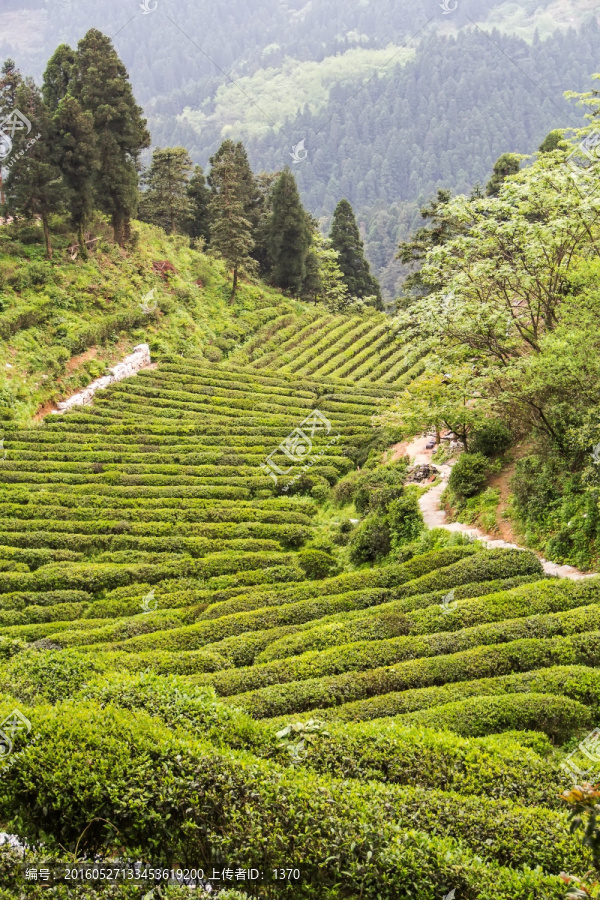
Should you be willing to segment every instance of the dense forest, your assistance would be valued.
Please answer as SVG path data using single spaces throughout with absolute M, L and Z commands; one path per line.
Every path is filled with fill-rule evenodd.
M 255 8 L 244 2 L 234 3 L 226 13 L 210 4 L 177 3 L 177 12 L 160 2 L 154 14 L 143 16 L 136 2 L 127 8 L 112 0 L 102 4 L 30 0 L 31 30 L 39 36 L 21 48 L 7 18 L 3 45 L 0 29 L 0 54 L 18 57 L 26 71 L 41 79 L 47 58 L 62 39 L 75 45 L 92 18 L 106 34 L 116 33 L 116 46 L 132 74 L 133 89 L 146 113 L 155 146 L 185 146 L 193 161 L 206 167 L 225 137 L 244 141 L 254 170 L 276 171 L 289 164 L 292 148 L 303 139 L 309 155 L 294 168 L 305 207 L 328 229 L 336 204 L 345 196 L 356 209 L 367 254 L 389 304 L 399 293 L 404 270 L 394 258 L 396 247 L 418 220 L 418 209 L 439 186 L 463 193 L 486 178 L 493 163 L 504 152 L 530 153 L 550 130 L 565 123 L 581 124 L 577 110 L 563 101 L 564 90 L 587 90 L 591 73 L 600 69 L 598 30 L 586 0 L 574 0 L 564 22 L 552 4 L 525 3 L 522 23 L 510 3 L 462 0 L 454 14 L 445 18 L 437 1 L 345 3 L 335 0 L 317 4 L 266 2 Z M 534 15 L 539 5 L 546 8 L 542 17 Z

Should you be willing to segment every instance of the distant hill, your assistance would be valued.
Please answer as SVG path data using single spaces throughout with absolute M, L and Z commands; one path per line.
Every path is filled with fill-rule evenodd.
M 296 0 L 264 0 L 257 10 L 243 0 L 232 0 L 225 13 L 213 4 L 183 0 L 146 0 L 117 0 L 10 0 L 0 15 L 0 56 L 14 55 L 23 71 L 39 79 L 50 54 L 62 40 L 74 44 L 92 26 L 110 35 L 131 74 L 136 96 L 146 109 L 155 145 L 183 144 L 203 166 L 225 136 L 240 137 L 248 144 L 254 169 L 278 169 L 292 162 L 292 148 L 303 139 L 309 156 L 294 168 L 307 205 L 326 225 L 338 200 L 344 195 L 356 205 L 370 258 L 389 299 L 396 293 L 401 269 L 393 260 L 397 243 L 418 220 L 418 207 L 440 184 L 457 191 L 469 190 L 475 182 L 486 180 L 495 159 L 504 151 L 532 152 L 550 129 L 579 121 L 578 113 L 561 99 L 564 91 L 589 89 L 591 73 L 600 70 L 600 49 L 594 0 L 535 0 L 518 4 L 493 0 L 448 0 L 446 13 L 440 0 L 324 0 L 318 4 Z

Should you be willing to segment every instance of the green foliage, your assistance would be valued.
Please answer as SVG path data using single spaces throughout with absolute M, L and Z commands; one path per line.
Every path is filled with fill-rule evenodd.
M 485 482 L 488 474 L 489 464 L 483 453 L 462 453 L 453 468 L 449 480 L 449 487 L 459 499 L 465 499 L 473 496 L 479 491 Z
M 275 286 L 296 296 L 300 295 L 307 273 L 306 266 L 312 235 L 309 219 L 302 205 L 295 178 L 290 169 L 286 167 L 273 186 L 270 204 L 271 208 L 267 237 L 267 247 L 270 264 L 270 278 Z
M 344 281 L 351 296 L 361 298 L 368 298 L 376 307 L 381 308 L 382 304 L 380 288 L 375 278 L 371 275 L 369 265 L 364 256 L 364 250 L 362 241 L 351 204 L 345 199 L 339 202 L 334 212 L 330 235 L 331 245 L 338 255 L 338 260 Z
M 147 188 L 143 196 L 140 211 L 140 219 L 159 225 L 172 234 L 180 232 L 191 216 L 191 206 L 189 196 L 189 177 L 193 167 L 187 151 L 182 147 L 155 149 L 152 155 L 152 162 L 143 179 Z
M 470 449 L 474 454 L 478 453 L 488 457 L 492 457 L 505 452 L 510 446 L 512 442 L 512 435 L 509 429 L 499 420 L 491 420 L 479 428 L 473 433 Z

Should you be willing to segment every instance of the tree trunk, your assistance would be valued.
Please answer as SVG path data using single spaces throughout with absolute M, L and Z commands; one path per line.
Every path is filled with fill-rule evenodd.
M 114 239 L 115 243 L 122 247 L 124 246 L 124 225 L 123 218 L 120 213 L 114 213 L 112 219 L 112 223 L 114 235 Z
M 88 259 L 87 247 L 85 241 L 83 222 L 81 221 L 78 225 L 78 240 L 81 258 L 84 260 Z
M 42 217 L 42 222 L 44 234 L 46 249 L 46 258 L 50 260 L 53 254 L 50 235 L 48 220 L 48 216 L 44 214 Z
M 233 274 L 233 281 L 232 290 L 230 298 L 229 303 L 232 304 L 236 295 L 237 290 L 238 278 L 238 271 L 237 267 L 234 267 Z
M 123 237 L 125 243 L 129 243 L 131 239 L 131 216 L 126 216 L 124 220 L 123 229 Z

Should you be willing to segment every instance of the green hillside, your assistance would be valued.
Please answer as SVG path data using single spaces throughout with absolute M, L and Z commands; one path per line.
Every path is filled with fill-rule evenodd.
M 353 898 L 398 898 L 398 884 L 411 883 L 416 896 L 440 900 L 451 891 L 468 898 L 563 898 L 561 871 L 584 874 L 591 861 L 577 834 L 569 836 L 564 802 L 556 796 L 569 783 L 559 764 L 577 736 L 588 733 L 598 714 L 600 595 L 597 581 L 575 584 L 544 579 L 538 559 L 526 551 L 490 551 L 435 533 L 407 536 L 411 491 L 403 487 L 405 461 L 381 467 L 382 452 L 396 437 L 372 423 L 421 360 L 391 336 L 383 315 L 340 316 L 274 299 L 260 288 L 244 287 L 228 321 L 220 270 L 199 254 L 163 242 L 161 249 L 191 277 L 202 275 L 205 307 L 187 356 L 167 352 L 179 335 L 177 319 L 168 311 L 145 329 L 122 333 L 120 343 L 149 338 L 156 366 L 98 393 L 92 405 L 31 427 L 8 422 L 0 474 L 0 712 L 3 718 L 16 707 L 31 723 L 2 767 L 0 827 L 35 845 L 44 840 L 46 858 L 120 856 L 166 867 L 255 868 L 266 874 L 260 888 L 230 884 L 260 897 Z M 375 507 L 394 519 L 394 550 L 376 566 L 352 566 L 353 534 Z M 41 897 L 46 888 L 27 885 L 4 849 L 2 897 Z M 222 361 L 209 362 L 203 340 L 218 310 Z M 222 336 L 241 322 L 254 326 L 228 349 Z M 118 896 L 147 896 L 147 886 L 121 887 Z M 156 233 L 148 228 L 147 259 L 156 251 Z M 299 869 L 281 884 L 272 872 Z M 111 260 L 94 263 L 108 280 Z M 180 897 L 174 886 L 160 889 L 165 897 Z

